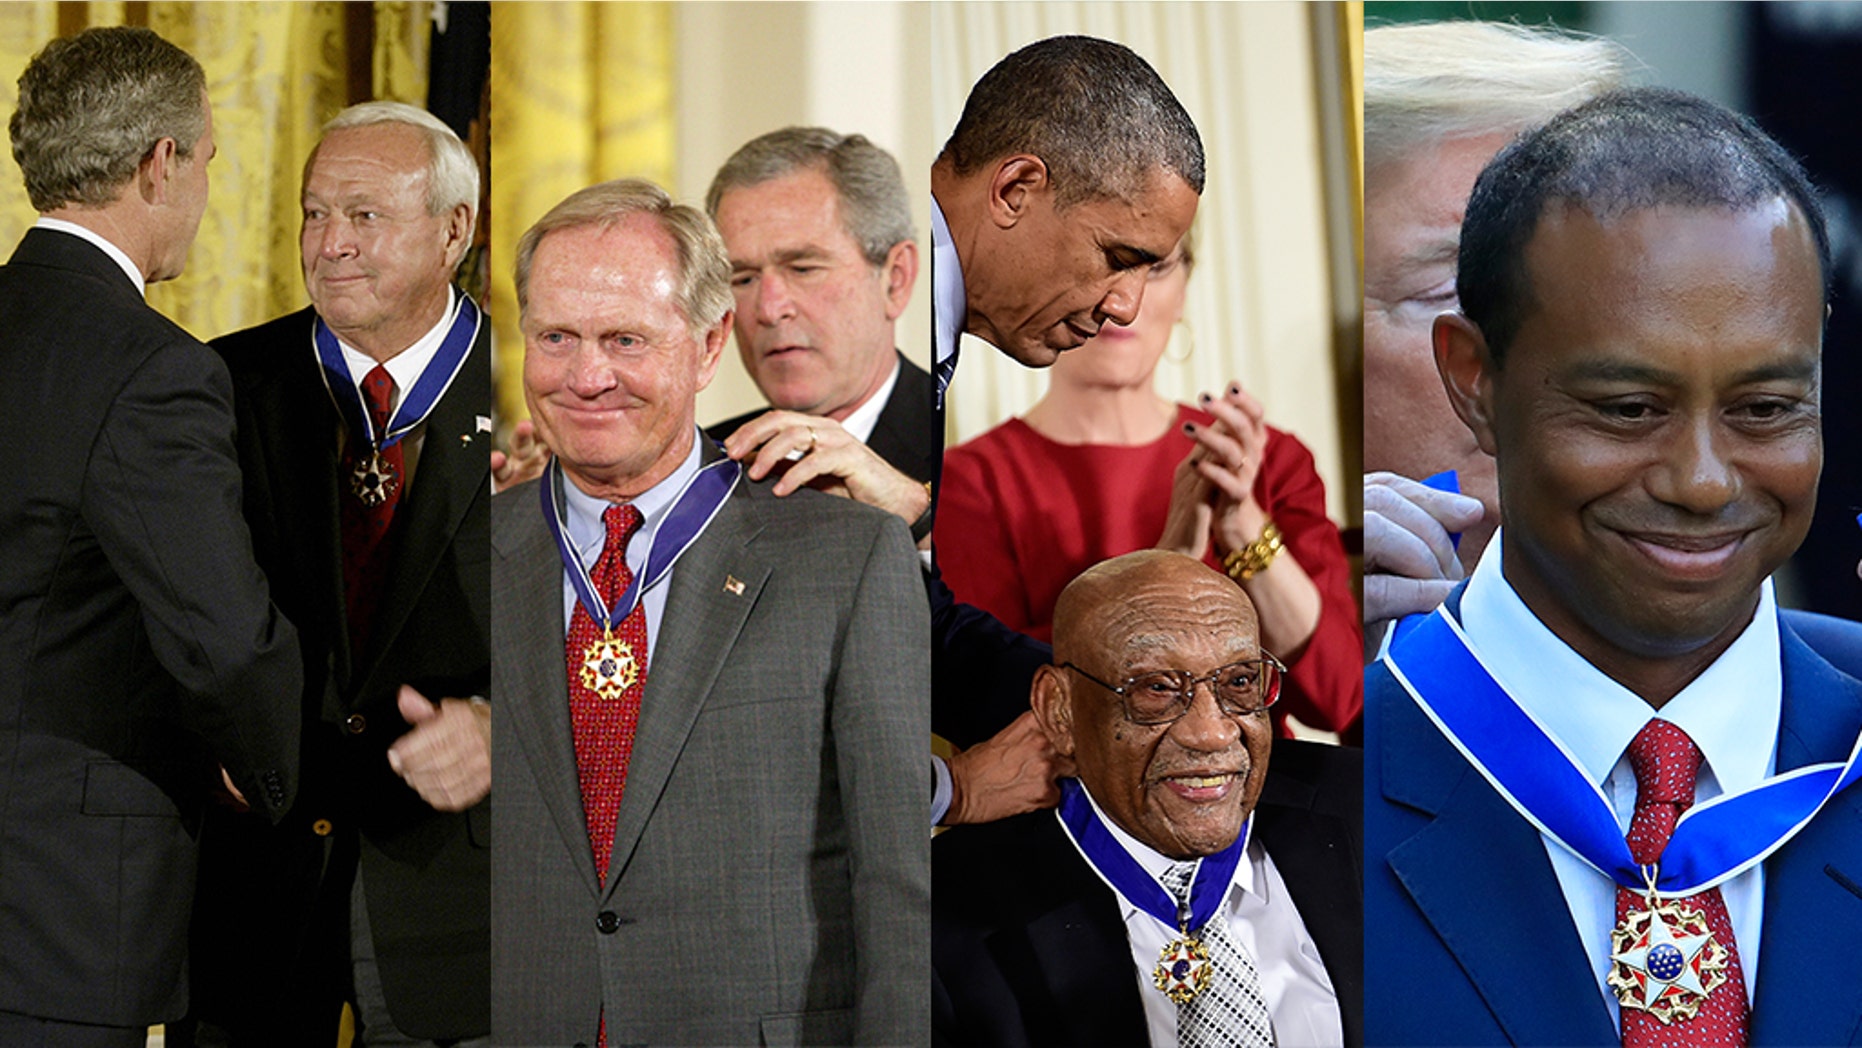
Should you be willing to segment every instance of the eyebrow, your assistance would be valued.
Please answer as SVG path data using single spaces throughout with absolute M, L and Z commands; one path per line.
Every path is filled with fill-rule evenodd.
M 1674 383 L 1683 378 L 1679 373 L 1642 364 L 1621 361 L 1598 360 L 1578 362 L 1564 371 L 1563 377 L 1569 380 L 1627 383 Z M 1809 380 L 1815 376 L 1819 361 L 1815 356 L 1805 361 L 1780 361 L 1763 364 L 1738 375 L 1738 383 L 1746 383 L 1785 380 Z
M 803 260 L 826 259 L 830 253 L 820 245 L 806 244 L 799 247 L 785 249 L 774 253 L 769 262 L 776 264 L 782 264 Z M 757 269 L 763 264 L 751 260 L 734 258 L 730 260 L 733 269 Z
M 1132 268 L 1143 265 L 1157 265 L 1164 257 L 1134 245 L 1120 243 L 1107 246 L 1105 250 L 1109 254 L 1117 256 L 1119 264 Z M 1137 261 L 1127 261 L 1133 257 Z

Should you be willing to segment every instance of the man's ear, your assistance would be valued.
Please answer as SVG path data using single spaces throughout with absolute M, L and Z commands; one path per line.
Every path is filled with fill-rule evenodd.
M 1495 455 L 1494 422 L 1494 393 L 1497 370 L 1484 335 L 1478 326 L 1458 312 L 1448 312 L 1436 316 L 1432 331 L 1435 362 L 1451 406 L 1472 434 L 1481 450 L 1489 455 Z
M 1031 688 L 1030 701 L 1038 724 L 1058 753 L 1070 758 L 1074 755 L 1074 743 L 1071 726 L 1072 706 L 1068 678 L 1058 666 L 1044 665 L 1037 669 Z
M 445 229 L 446 242 L 444 253 L 449 273 L 456 269 L 464 255 L 471 245 L 472 225 L 472 206 L 461 202 L 448 213 Z
M 168 204 L 174 178 L 179 174 L 178 167 L 181 161 L 178 152 L 178 145 L 173 137 L 162 137 L 137 166 L 136 187 L 144 202 L 152 206 Z
M 705 332 L 700 348 L 701 357 L 698 363 L 697 389 L 701 391 L 710 385 L 718 368 L 723 349 L 732 331 L 735 310 L 727 310 L 719 321 Z
M 919 264 L 917 246 L 912 240 L 904 240 L 892 247 L 882 268 L 887 304 L 886 313 L 888 321 L 896 321 L 905 311 L 909 303 Z
M 988 185 L 987 211 L 990 221 L 1000 229 L 1010 229 L 1026 217 L 1033 202 L 1040 194 L 1053 192 L 1048 170 L 1044 160 L 1029 154 L 1016 154 L 995 162 Z

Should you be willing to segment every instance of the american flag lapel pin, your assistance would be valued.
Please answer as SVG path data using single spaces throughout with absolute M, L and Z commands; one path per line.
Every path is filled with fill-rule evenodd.
M 733 576 L 727 574 L 723 589 L 735 596 L 742 596 L 745 588 L 744 583 Z

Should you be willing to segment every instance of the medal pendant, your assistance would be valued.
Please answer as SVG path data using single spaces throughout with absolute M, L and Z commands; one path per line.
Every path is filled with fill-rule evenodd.
M 1679 899 L 1659 900 L 1649 894 L 1641 906 L 1632 907 L 1612 933 L 1611 966 L 1607 979 L 1623 1008 L 1646 1011 L 1666 1025 L 1695 1017 L 1710 993 L 1728 979 L 1729 951 L 1715 939 L 1702 912 Z
M 358 458 L 349 478 L 351 491 L 365 507 L 372 509 L 382 504 L 398 490 L 400 479 L 397 471 L 376 451 L 372 451 L 365 457 Z
M 1181 1005 L 1191 1000 L 1207 987 L 1211 979 L 1212 967 L 1207 949 L 1200 941 L 1185 931 L 1164 947 L 1153 973 L 1154 986 L 1176 1004 Z
M 637 681 L 639 667 L 630 645 L 614 638 L 611 631 L 590 644 L 585 650 L 580 675 L 582 685 L 603 700 L 617 700 Z

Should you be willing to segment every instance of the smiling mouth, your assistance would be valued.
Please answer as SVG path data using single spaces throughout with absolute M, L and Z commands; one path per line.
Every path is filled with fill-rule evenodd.
M 1664 573 L 1678 578 L 1703 580 L 1715 578 L 1726 571 L 1743 546 L 1748 530 L 1702 535 L 1650 532 L 1624 532 L 1620 533 L 1629 546 Z
M 1198 803 L 1209 803 L 1225 798 L 1242 776 L 1238 771 L 1212 774 L 1188 774 L 1164 776 L 1155 781 L 1183 800 Z

